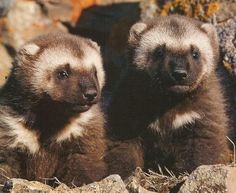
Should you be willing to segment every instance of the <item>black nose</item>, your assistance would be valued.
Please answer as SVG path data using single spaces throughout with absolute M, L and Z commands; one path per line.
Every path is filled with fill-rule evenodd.
M 89 89 L 87 90 L 83 93 L 84 99 L 89 102 L 95 101 L 94 100 L 97 96 L 97 90 L 93 89 Z
M 176 69 L 172 72 L 172 76 L 176 81 L 180 81 L 186 79 L 187 75 L 187 71 L 184 69 Z

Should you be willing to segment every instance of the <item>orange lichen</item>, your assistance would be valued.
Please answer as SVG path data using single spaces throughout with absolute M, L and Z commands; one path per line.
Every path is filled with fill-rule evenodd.
M 208 6 L 206 13 L 207 16 L 210 17 L 217 11 L 221 8 L 220 7 L 219 3 L 215 2 L 216 3 L 210 3 Z
M 72 22 L 76 22 L 78 19 L 82 12 L 82 10 L 94 5 L 98 5 L 96 4 L 100 1 L 98 0 L 71 0 L 72 6 L 73 6 L 73 10 L 71 14 L 71 18 L 70 16 Z
M 178 14 L 182 14 L 187 16 L 196 18 L 202 20 L 206 21 L 207 19 L 211 17 L 219 10 L 220 6 L 219 0 L 171 0 L 173 1 L 169 1 L 162 6 L 159 14 L 163 16 L 176 13 Z
M 47 25 L 43 23 L 33 23 L 32 26 L 33 27 L 38 29 L 42 29 L 47 27 Z

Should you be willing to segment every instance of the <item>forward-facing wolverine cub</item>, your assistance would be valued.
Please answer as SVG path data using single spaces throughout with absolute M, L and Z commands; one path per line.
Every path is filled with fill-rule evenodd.
M 104 73 L 99 48 L 96 43 L 84 38 L 66 34 L 48 34 L 35 39 L 23 46 L 19 51 L 9 78 L 5 86 L 0 93 L 0 168 L 5 171 L 5 175 L 9 177 L 19 177 L 31 180 L 39 180 L 43 178 L 49 178 L 56 177 L 63 182 L 79 185 L 102 179 L 107 173 L 107 167 L 103 159 L 106 148 L 104 123 L 103 114 L 100 110 L 99 101 L 102 88 L 104 84 Z
M 198 166 L 202 164 L 207 164 L 224 163 L 228 161 L 228 150 L 226 138 L 227 132 L 227 121 L 223 96 L 215 70 L 219 58 L 217 36 L 214 27 L 210 24 L 202 23 L 192 19 L 181 16 L 174 15 L 166 17 L 159 17 L 145 23 L 135 23 L 130 30 L 129 45 L 129 60 L 130 64 L 113 98 L 109 111 L 109 117 L 110 125 L 115 136 L 121 138 L 130 138 L 140 136 L 144 138 L 145 152 L 145 162 L 147 168 L 157 169 L 158 165 L 165 166 L 172 171 L 177 172 L 191 171 Z

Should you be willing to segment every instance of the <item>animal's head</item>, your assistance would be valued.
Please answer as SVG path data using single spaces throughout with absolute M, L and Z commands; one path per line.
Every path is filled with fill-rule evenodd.
M 149 22 L 145 23 L 140 22 L 133 25 L 130 31 L 129 41 L 130 55 L 133 64 L 137 68 L 146 71 L 150 76 L 154 85 L 161 85 L 165 90 L 177 93 L 183 93 L 191 91 L 198 87 L 198 85 L 214 71 L 218 58 L 218 42 L 215 28 L 211 24 L 203 23 L 186 17 L 175 15 L 165 17 L 159 17 Z
M 97 103 L 101 95 L 101 90 L 104 85 L 104 72 L 100 50 L 97 44 L 91 40 L 76 36 L 67 34 L 61 34 L 50 34 L 41 36 L 29 42 L 19 50 L 13 71 L 17 80 L 21 82 L 21 84 L 37 96 L 42 97 L 46 95 L 54 101 L 67 104 L 72 105 L 79 110 L 83 111 L 89 109 L 91 105 Z

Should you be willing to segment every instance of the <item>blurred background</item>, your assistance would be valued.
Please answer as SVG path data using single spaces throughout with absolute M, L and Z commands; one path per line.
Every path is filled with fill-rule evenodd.
M 222 58 L 221 63 L 225 70 L 230 81 L 230 92 L 235 93 L 236 56 L 236 0 L 138 0 L 0 0 L 0 86 L 3 85 L 10 70 L 12 60 L 18 48 L 27 41 L 39 35 L 51 32 L 60 31 L 81 35 L 92 39 L 97 42 L 101 46 L 107 78 L 107 88 L 112 89 L 119 77 L 120 73 L 126 64 L 125 57 L 125 50 L 129 27 L 139 20 L 145 20 L 160 15 L 167 15 L 175 13 L 186 15 L 192 17 L 208 22 L 212 22 L 217 28 L 220 40 Z M 236 99 L 233 94 L 232 100 Z

